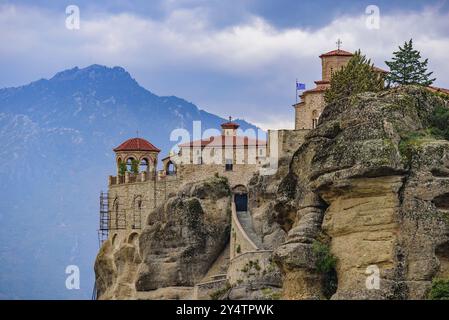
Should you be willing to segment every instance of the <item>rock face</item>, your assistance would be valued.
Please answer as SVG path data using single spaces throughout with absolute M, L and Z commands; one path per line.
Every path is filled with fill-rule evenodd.
M 151 213 L 148 217 L 147 224 L 138 238 L 132 243 L 123 244 L 118 248 L 114 248 L 110 240 L 104 243 L 97 257 L 95 268 L 97 277 L 96 282 L 100 299 L 155 299 L 165 298 L 169 299 L 190 298 L 195 284 L 204 276 L 210 267 L 226 246 L 229 240 L 230 228 L 230 209 L 231 194 L 227 181 L 222 178 L 214 177 L 204 182 L 188 184 L 180 191 Z
M 433 125 L 436 108 L 448 108 L 448 101 L 423 89 L 412 87 L 405 87 L 376 94 L 368 93 L 360 95 L 354 99 L 327 106 L 320 118 L 319 127 L 309 133 L 304 143 L 294 155 L 287 175 L 277 190 L 277 199 L 275 206 L 279 220 L 288 232 L 287 241 L 276 250 L 275 257 L 283 272 L 284 282 L 284 298 L 295 299 L 299 298 L 314 299 L 325 297 L 326 276 L 317 270 L 317 255 L 314 251 L 314 242 L 326 243 L 337 260 L 335 267 L 338 283 L 333 299 L 424 299 L 429 289 L 433 277 L 448 277 L 449 236 L 449 141 L 433 136 L 429 133 Z M 379 287 L 374 278 L 378 269 L 380 278 Z
M 317 128 L 311 131 L 293 157 L 280 158 L 278 172 L 271 176 L 254 175 L 248 186 L 249 208 L 254 229 L 263 250 L 242 254 L 230 262 L 228 271 L 235 267 L 235 274 L 259 265 L 260 260 L 245 267 L 245 254 L 268 254 L 265 263 L 268 271 L 253 282 L 246 279 L 218 288 L 217 297 L 224 299 L 381 299 L 426 299 L 433 278 L 449 278 L 449 142 L 435 134 L 449 125 L 437 117 L 438 110 L 449 110 L 449 100 L 418 87 L 403 87 L 378 93 L 368 93 L 325 107 Z M 100 299 L 132 298 L 137 299 L 186 299 L 194 297 L 192 288 L 224 265 L 217 259 L 227 246 L 231 235 L 231 191 L 225 179 L 214 177 L 206 181 L 188 184 L 149 215 L 147 224 L 140 234 L 119 245 L 108 239 L 101 249 L 95 265 L 97 289 Z

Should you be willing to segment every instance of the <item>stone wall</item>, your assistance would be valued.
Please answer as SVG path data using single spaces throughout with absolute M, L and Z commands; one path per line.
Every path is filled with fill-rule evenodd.
M 241 225 L 238 219 L 236 212 L 235 204 L 232 202 L 232 213 L 231 228 L 230 251 L 230 255 L 231 259 L 241 254 L 241 253 L 250 252 L 254 251 L 258 249 L 257 245 L 250 239 Z
M 294 153 L 304 141 L 305 137 L 309 130 L 287 130 L 283 129 L 281 130 L 268 130 L 268 154 L 273 157 L 274 156 L 279 158 L 284 157 L 291 157 Z M 273 139 L 277 139 L 277 143 L 273 142 Z M 277 146 L 277 153 L 273 148 Z
M 241 164 L 233 164 L 233 171 L 226 171 L 225 165 L 212 165 L 214 164 L 206 165 L 187 164 L 179 166 L 177 174 L 178 174 L 178 177 L 184 181 L 199 181 L 217 174 L 224 177 L 228 178 L 229 183 L 231 188 L 238 185 L 244 185 L 246 186 L 256 170 L 257 170 L 257 165 Z
M 238 284 L 242 282 L 249 282 L 256 279 L 263 278 L 263 275 L 274 271 L 277 267 L 272 261 L 271 257 L 272 255 L 272 250 L 259 250 L 257 251 L 248 251 L 236 256 L 230 260 L 230 265 L 228 270 L 227 277 L 228 282 L 232 285 Z
M 194 300 L 207 300 L 211 299 L 211 295 L 219 290 L 221 290 L 226 287 L 227 281 L 226 279 L 219 279 L 221 280 L 217 280 L 201 283 L 196 285 L 194 290 L 193 297 Z
M 118 248 L 121 244 L 131 241 L 130 236 L 135 233 L 139 234 L 145 223 L 148 215 L 152 210 L 165 201 L 170 193 L 176 191 L 179 186 L 179 179 L 170 176 L 165 179 L 155 180 L 147 180 L 143 182 L 139 182 L 115 184 L 109 186 L 108 205 L 110 213 L 110 228 L 109 235 L 114 247 Z M 139 209 L 139 201 L 142 202 Z
M 296 110 L 295 123 L 295 130 L 306 129 L 313 129 L 313 120 L 314 118 L 318 119 L 323 109 L 325 104 L 324 99 L 324 91 L 319 91 L 317 92 L 309 92 L 303 95 L 304 103 L 299 104 L 295 105 Z

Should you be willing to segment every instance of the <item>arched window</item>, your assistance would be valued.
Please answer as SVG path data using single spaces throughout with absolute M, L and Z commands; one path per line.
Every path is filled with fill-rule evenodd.
M 132 229 L 141 229 L 141 222 L 142 216 L 143 202 L 142 197 L 139 195 L 134 198 L 133 207 L 133 214 Z
M 117 247 L 118 243 L 117 236 L 118 238 L 117 234 L 114 234 L 111 241 L 113 246 L 116 247 Z
M 141 158 L 140 167 L 140 171 L 143 172 L 149 172 L 149 160 L 147 158 L 143 158 L 142 160 Z
M 127 170 L 128 172 L 132 172 L 133 161 L 134 163 L 135 159 L 132 157 L 128 157 L 126 161 Z
M 119 223 L 119 203 L 118 198 L 115 198 L 113 204 L 113 225 L 115 229 L 118 229 Z
M 312 115 L 312 128 L 315 129 L 317 127 L 318 123 L 318 121 L 319 115 L 317 110 L 313 110 Z
M 137 244 L 138 238 L 138 233 L 136 232 L 134 232 L 130 234 L 128 238 L 128 243 L 131 244 Z

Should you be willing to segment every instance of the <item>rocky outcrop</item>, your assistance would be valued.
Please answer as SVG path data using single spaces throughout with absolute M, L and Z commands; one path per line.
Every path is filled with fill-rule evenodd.
M 434 276 L 448 276 L 449 238 L 449 142 L 432 134 L 435 124 L 435 113 L 437 108 L 448 108 L 448 101 L 424 89 L 413 87 L 405 87 L 376 94 L 368 93 L 362 94 L 353 99 L 327 106 L 321 116 L 318 128 L 309 133 L 304 143 L 294 155 L 287 175 L 277 190 L 275 206 L 278 220 L 289 233 L 286 242 L 276 249 L 275 258 L 282 270 L 284 278 L 284 298 L 323 298 L 326 277 L 318 269 L 319 263 L 313 244 L 319 242 L 329 246 L 332 255 L 336 257 L 335 271 L 338 279 L 338 285 L 332 299 L 424 299 Z M 380 282 L 378 288 L 373 277 L 379 269 Z
M 214 177 L 202 182 L 186 184 L 176 195 L 172 195 L 165 203 L 149 214 L 145 228 L 134 243 L 123 243 L 116 249 L 109 239 L 104 243 L 97 257 L 95 266 L 98 295 L 100 299 L 116 299 L 191 298 L 194 285 L 200 281 L 229 242 L 230 226 L 230 209 L 231 193 L 226 179 Z
M 255 174 L 248 185 L 248 211 L 241 219 L 240 230 L 231 230 L 231 192 L 225 179 L 216 177 L 205 181 L 187 184 L 149 215 L 146 225 L 139 236 L 126 235 L 122 242 L 106 241 L 98 254 L 95 266 L 98 294 L 101 299 L 131 298 L 136 299 L 185 299 L 211 296 L 222 299 L 426 299 L 433 278 L 449 278 L 449 142 L 438 135 L 449 127 L 446 118 L 438 118 L 441 111 L 449 112 L 449 99 L 418 87 L 403 87 L 376 93 L 366 93 L 327 106 L 321 115 L 318 127 L 310 132 L 294 155 L 280 158 L 277 172 L 272 175 Z M 258 241 L 251 249 L 232 246 L 241 233 Z M 224 259 L 230 250 L 230 259 Z

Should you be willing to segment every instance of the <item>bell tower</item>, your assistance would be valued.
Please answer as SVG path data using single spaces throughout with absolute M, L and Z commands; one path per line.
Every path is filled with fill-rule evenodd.
M 221 123 L 222 131 L 222 135 L 225 136 L 236 136 L 237 134 L 237 130 L 239 127 L 240 126 L 236 123 L 232 121 L 232 117 L 230 115 L 229 117 L 229 121 L 222 124 Z
M 147 176 L 155 175 L 157 167 L 158 155 L 160 150 L 148 141 L 144 139 L 135 137 L 127 140 L 113 150 L 116 154 L 117 174 L 121 176 L 128 172 L 132 174 L 136 174 L 144 172 Z
M 353 55 L 352 53 L 345 51 L 340 49 L 342 42 L 339 38 L 336 44 L 337 44 L 337 49 L 320 55 L 322 62 L 322 80 L 320 81 L 326 82 L 330 82 L 333 73 L 339 70 L 347 64 Z

